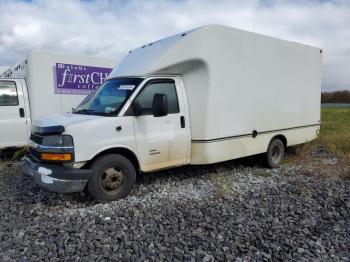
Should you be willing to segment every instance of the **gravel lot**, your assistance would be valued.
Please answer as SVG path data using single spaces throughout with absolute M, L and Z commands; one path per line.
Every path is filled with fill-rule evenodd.
M 288 162 L 278 169 L 271 170 L 256 166 L 241 166 L 239 162 L 234 161 L 203 167 L 187 167 L 141 176 L 131 196 L 126 199 L 106 204 L 96 203 L 83 194 L 72 194 L 64 195 L 47 192 L 34 185 L 30 179 L 22 176 L 20 172 L 20 163 L 0 164 L 0 260 L 5 261 L 69 260 L 98 261 L 168 261 L 179 260 L 194 261 L 297 260 L 350 261 L 350 181 L 328 174 L 334 170 L 338 170 L 337 159 L 326 156 L 321 156 L 308 166 Z

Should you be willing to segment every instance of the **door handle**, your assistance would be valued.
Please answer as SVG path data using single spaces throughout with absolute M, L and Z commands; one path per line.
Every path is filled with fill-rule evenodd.
M 185 117 L 183 116 L 181 116 L 180 119 L 181 128 L 185 128 Z
M 25 117 L 25 113 L 24 108 L 19 108 L 19 114 L 21 118 L 24 118 Z

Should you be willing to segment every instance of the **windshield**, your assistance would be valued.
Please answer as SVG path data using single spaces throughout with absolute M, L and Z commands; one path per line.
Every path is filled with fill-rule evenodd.
M 95 92 L 86 97 L 80 104 L 78 107 L 73 110 L 73 113 L 82 114 L 103 115 L 110 116 L 114 116 L 118 114 L 123 105 L 131 95 L 138 85 L 142 82 L 143 78 L 125 78 L 123 79 L 114 79 L 108 80 Z

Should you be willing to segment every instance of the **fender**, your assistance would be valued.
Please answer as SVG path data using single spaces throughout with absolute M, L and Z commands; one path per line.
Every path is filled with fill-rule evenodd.
M 112 150 L 121 149 L 127 150 L 134 154 L 138 163 L 138 165 L 140 169 L 141 172 L 143 169 L 142 163 L 140 162 L 140 158 L 136 150 L 134 150 L 134 148 L 120 144 L 114 144 L 112 145 L 103 147 L 99 150 L 90 155 L 89 158 L 88 162 L 92 160 L 97 156 L 102 153 L 106 151 Z

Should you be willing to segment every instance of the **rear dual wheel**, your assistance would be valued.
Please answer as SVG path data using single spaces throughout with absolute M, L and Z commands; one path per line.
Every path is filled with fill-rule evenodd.
M 266 155 L 266 160 L 267 166 L 271 168 L 275 168 L 279 166 L 282 162 L 284 158 L 284 156 L 285 150 L 284 145 L 280 138 L 275 138 L 270 142 Z
M 88 191 L 96 200 L 101 201 L 111 201 L 119 199 L 124 198 L 130 193 L 135 183 L 136 179 L 136 171 L 134 166 L 130 160 L 121 155 L 115 154 L 110 154 L 101 157 L 94 161 L 92 168 L 92 174 L 88 182 Z

